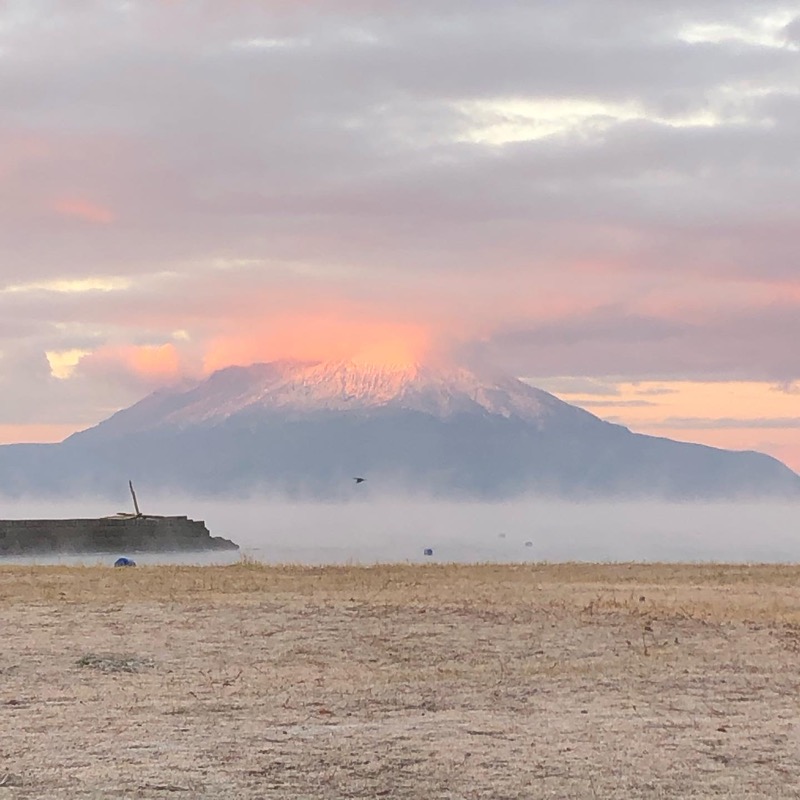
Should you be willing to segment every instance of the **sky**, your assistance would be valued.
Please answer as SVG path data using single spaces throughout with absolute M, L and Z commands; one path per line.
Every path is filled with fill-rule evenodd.
M 346 358 L 368 343 L 373 351 L 445 349 L 464 361 L 486 361 L 636 431 L 733 448 L 764 450 L 800 470 L 800 12 L 795 2 L 707 0 L 402 0 L 0 0 L 0 442 L 53 441 L 93 424 L 162 385 L 200 377 L 220 367 L 285 357 Z

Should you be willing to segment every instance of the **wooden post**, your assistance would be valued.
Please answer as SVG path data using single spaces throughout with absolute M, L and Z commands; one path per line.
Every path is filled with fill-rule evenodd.
M 142 516 L 139 508 L 135 492 L 133 486 L 132 482 L 133 481 L 129 480 L 129 485 L 133 500 L 135 511 L 136 518 Z

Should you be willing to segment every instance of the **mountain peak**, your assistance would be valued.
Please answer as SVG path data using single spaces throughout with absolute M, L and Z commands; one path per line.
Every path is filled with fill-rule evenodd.
M 379 409 L 411 411 L 445 419 L 461 414 L 496 415 L 541 423 L 544 417 L 559 408 L 569 408 L 559 400 L 514 378 L 488 378 L 456 364 L 440 361 L 422 361 L 400 358 L 379 360 L 365 353 L 352 359 L 331 362 L 281 361 L 221 369 L 192 387 L 158 392 L 100 424 L 106 433 L 123 433 L 165 427 L 181 429 L 195 425 L 216 425 L 240 413 L 279 412 L 296 416 L 314 412 L 373 411 Z
M 550 396 L 513 379 L 508 379 L 503 385 L 486 381 L 467 369 L 451 364 L 414 361 L 377 361 L 365 356 L 347 360 L 304 365 L 289 371 L 281 382 L 272 386 L 259 397 L 257 405 L 261 407 L 296 411 L 370 409 L 388 407 L 421 412 L 442 418 L 458 413 L 475 412 L 532 417 L 538 417 L 542 410 L 542 398 Z
M 375 481 L 369 484 L 497 497 L 528 492 L 581 495 L 650 494 L 685 497 L 784 494 L 795 498 L 800 490 L 800 478 L 774 459 L 755 453 L 734 453 L 632 433 L 511 377 L 483 375 L 457 365 L 402 359 L 360 357 L 336 362 L 285 361 L 222 369 L 193 387 L 161 391 L 45 452 L 34 449 L 19 457 L 9 449 L 5 470 L 0 458 L 0 475 L 9 486 L 25 487 L 26 482 L 70 487 L 81 473 L 95 485 L 118 485 L 124 478 L 140 475 L 154 487 L 184 487 L 199 491 L 286 490 L 294 495 L 339 496 L 355 475 L 368 473 Z

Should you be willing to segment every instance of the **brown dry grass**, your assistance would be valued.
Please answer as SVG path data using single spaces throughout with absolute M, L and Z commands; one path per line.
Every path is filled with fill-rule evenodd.
M 571 798 L 798 798 L 800 789 L 800 567 L 667 565 L 381 566 L 366 568 L 267 567 L 246 563 L 229 567 L 140 567 L 134 568 L 0 567 L 0 800 L 23 798 Z

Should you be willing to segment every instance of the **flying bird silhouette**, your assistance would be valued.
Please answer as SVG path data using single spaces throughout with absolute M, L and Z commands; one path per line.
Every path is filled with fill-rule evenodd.
M 354 480 L 356 484 L 360 484 L 360 483 L 365 481 L 366 479 L 362 477 L 354 477 L 353 480 Z

